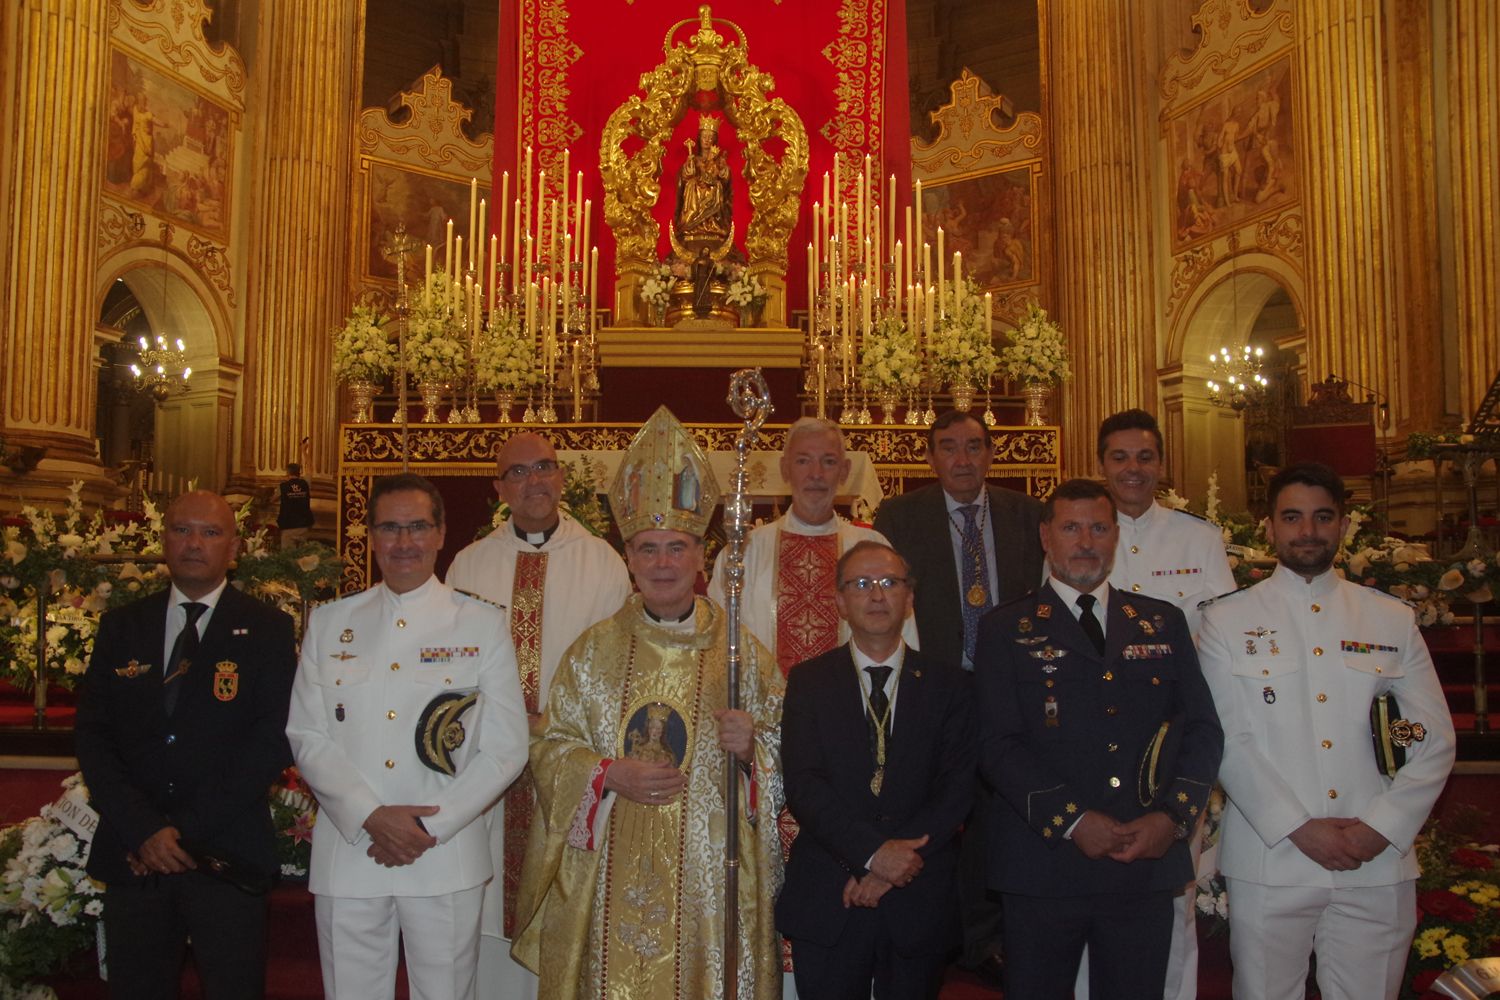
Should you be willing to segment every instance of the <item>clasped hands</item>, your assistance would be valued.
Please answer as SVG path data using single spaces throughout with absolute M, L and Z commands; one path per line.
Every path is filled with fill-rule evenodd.
M 929 842 L 929 835 L 925 834 L 919 838 L 886 840 L 870 859 L 867 873 L 862 877 L 849 877 L 843 891 L 843 904 L 845 908 L 856 906 L 874 908 L 889 889 L 908 886 L 925 864 L 918 851 Z
M 1095 810 L 1087 810 L 1079 819 L 1071 834 L 1072 843 L 1090 859 L 1108 858 L 1123 863 L 1162 857 L 1175 839 L 1177 824 L 1164 812 L 1152 811 L 1123 824 L 1105 813 Z
M 686 786 L 686 777 L 670 761 L 650 762 L 628 758 L 614 760 L 605 773 L 604 788 L 640 804 L 659 806 L 671 803 Z M 719 709 L 712 714 L 718 725 L 719 746 L 741 761 L 753 761 L 754 723 L 749 713 L 739 710 Z
M 140 876 L 151 874 L 176 874 L 197 868 L 193 858 L 179 845 L 180 833 L 175 826 L 167 826 L 158 830 L 143 842 L 138 853 L 127 853 L 127 864 L 133 875 Z
M 1309 820 L 1288 836 L 1298 849 L 1327 870 L 1338 871 L 1354 870 L 1382 853 L 1390 843 L 1384 836 L 1357 818 L 1322 818 Z
M 397 867 L 411 864 L 438 842 L 419 822 L 419 818 L 436 814 L 439 810 L 438 806 L 384 805 L 376 808 L 364 822 L 363 827 L 372 840 L 367 852 L 368 856 L 385 867 Z

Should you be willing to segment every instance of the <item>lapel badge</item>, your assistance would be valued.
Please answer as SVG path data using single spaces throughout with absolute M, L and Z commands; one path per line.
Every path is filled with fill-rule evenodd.
M 1046 662 L 1041 668 L 1044 673 L 1049 675 L 1057 671 L 1058 668 L 1056 664 L 1051 662 Z
M 1017 638 L 1014 641 L 1018 644 L 1028 647 L 1042 644 L 1048 641 L 1048 636 L 1029 636 Z
M 1274 638 L 1269 640 L 1269 653 L 1274 656 L 1281 654 L 1279 648 Z
M 336 654 L 332 654 L 332 657 L 341 661 L 345 661 L 356 658 L 356 654 L 351 654 L 342 650 Z
M 237 672 L 237 665 L 234 661 L 225 660 L 219 662 L 216 666 L 213 689 L 215 697 L 222 702 L 228 702 L 234 700 L 238 693 L 239 676 Z
M 1045 725 L 1049 727 L 1056 727 L 1059 725 L 1058 718 L 1058 706 L 1056 697 L 1050 695 L 1046 697 L 1044 704 L 1044 717 Z
M 1254 639 L 1247 639 L 1245 645 L 1246 653 L 1250 655 L 1255 655 L 1258 651 Z
M 1154 636 L 1156 631 L 1155 627 L 1148 621 L 1144 619 L 1140 619 L 1138 623 L 1143 633 L 1149 636 Z
M 1029 617 L 1022 617 L 1019 621 L 1017 627 L 1018 631 L 1023 634 L 1031 632 L 1033 627 L 1032 623 Z
M 1277 696 L 1273 688 L 1269 686 L 1263 687 L 1263 698 L 1266 704 L 1275 704 Z
M 346 713 L 343 703 L 337 703 L 335 710 L 335 717 L 338 722 L 342 722 L 345 721 Z
M 1122 606 L 1122 611 L 1128 617 L 1126 618 L 1134 619 L 1138 617 L 1138 613 L 1129 603 L 1124 603 Z
M 353 630 L 349 628 L 345 628 L 340 635 L 339 640 L 342 643 L 352 643 L 354 636 Z
M 119 676 L 128 678 L 132 678 L 147 673 L 151 668 L 150 664 L 140 664 L 136 659 L 130 659 L 125 667 L 120 668 L 116 668 L 115 673 Z
M 1262 638 L 1276 634 L 1276 630 L 1268 628 L 1264 626 L 1257 626 L 1251 630 L 1247 630 L 1242 634 L 1256 638 Z
M 1040 604 L 1037 608 L 1035 617 L 1039 620 L 1046 620 L 1050 619 L 1052 612 L 1052 608 L 1050 604 Z

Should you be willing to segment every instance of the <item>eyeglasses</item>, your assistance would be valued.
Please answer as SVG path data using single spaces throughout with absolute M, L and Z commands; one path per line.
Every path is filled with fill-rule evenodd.
M 397 540 L 404 531 L 414 541 L 424 541 L 437 526 L 431 522 L 422 520 L 402 524 L 392 521 L 382 522 L 374 525 L 372 530 L 381 539 L 387 541 Z
M 501 478 L 512 483 L 521 483 L 533 475 L 544 477 L 550 475 L 559 469 L 559 463 L 555 460 L 543 459 L 530 464 L 517 464 L 508 468 L 501 473 Z
M 861 593 L 868 593 L 877 588 L 883 592 L 898 590 L 907 586 L 909 582 L 908 578 L 895 576 L 872 577 L 862 576 L 847 580 L 840 584 L 840 589 L 852 588 Z

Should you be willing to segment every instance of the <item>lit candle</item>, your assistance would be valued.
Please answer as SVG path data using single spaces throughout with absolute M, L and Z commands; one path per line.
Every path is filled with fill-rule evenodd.
M 896 206 L 897 202 L 896 177 L 893 172 L 889 178 L 887 207 L 888 215 L 888 228 L 887 239 L 894 241 L 896 234 Z
M 930 338 L 935 331 L 935 320 L 933 288 L 929 285 L 924 293 L 926 310 L 926 315 L 925 320 L 926 324 L 927 336 Z
M 549 231 L 548 250 L 549 271 L 556 271 L 561 273 L 562 269 L 559 265 L 558 259 L 560 222 L 560 213 L 559 204 L 556 199 L 552 199 L 550 207 L 551 215 L 551 227 Z
M 514 296 L 519 294 L 525 281 L 523 277 L 524 263 L 520 255 L 521 248 L 522 216 L 522 202 L 518 197 L 513 203 L 510 262 L 512 267 L 510 292 Z
M 954 299 L 953 307 L 955 314 L 960 314 L 962 306 L 964 293 L 962 273 L 962 258 L 961 251 L 955 251 L 953 255 L 953 277 Z
M 992 330 L 993 319 L 992 304 L 992 293 L 986 292 L 984 297 L 985 305 L 986 333 L 988 337 L 992 339 L 993 335 Z
M 560 231 L 565 234 L 568 230 L 569 210 L 569 183 L 571 175 L 570 158 L 570 150 L 565 148 L 563 170 L 559 178 L 562 196 L 560 204 L 561 218 Z M 561 270 L 565 273 L 570 259 L 565 257 Z
M 592 248 L 591 239 L 591 199 L 584 201 L 582 221 L 582 241 L 578 245 L 579 256 L 581 260 L 585 251 Z
M 824 345 L 820 343 L 817 346 L 816 362 L 817 392 L 817 418 L 826 420 L 826 351 Z
M 917 337 L 917 330 L 914 309 L 915 305 L 914 292 L 914 286 L 908 283 L 905 288 L 906 302 L 906 321 L 908 329 L 914 339 Z
M 931 248 L 930 244 L 923 243 L 922 246 L 922 268 L 920 276 L 921 282 L 924 284 L 931 280 Z
M 904 243 L 906 248 L 905 271 L 909 279 L 915 277 L 912 272 L 913 256 L 916 246 L 912 241 L 912 206 L 907 206 L 905 210 Z
M 581 262 L 588 244 L 588 238 L 587 231 L 584 227 L 583 173 L 579 170 L 576 177 L 576 186 L 574 204 L 573 232 L 575 236 L 575 249 Z
M 500 221 L 499 246 L 503 249 L 509 246 L 508 240 L 507 225 L 509 217 L 505 207 L 510 204 L 509 189 L 509 176 L 508 171 L 502 174 L 502 197 L 497 204 Z M 500 262 L 497 257 L 496 263 Z
M 905 277 L 903 270 L 903 244 L 899 239 L 895 244 L 894 251 L 892 255 L 893 263 L 893 293 L 895 300 L 892 304 L 892 311 L 898 314 L 901 306 L 901 291 Z
M 923 242 L 923 206 L 922 195 L 923 187 L 920 179 L 915 182 L 914 209 L 916 224 L 915 245 Z
M 463 269 L 464 263 L 464 239 L 461 235 L 455 237 L 454 244 L 454 260 L 455 268 Z M 450 272 L 450 277 L 457 282 L 457 276 Z
M 453 221 L 450 217 L 446 223 L 444 270 L 445 274 L 451 276 L 453 269 L 452 263 L 454 239 L 453 226 Z
M 471 178 L 469 208 L 468 231 L 470 243 L 470 256 L 466 265 L 471 269 L 475 268 L 474 249 L 476 243 L 477 223 L 477 178 Z
M 589 299 L 589 335 L 591 344 L 595 340 L 597 328 L 597 317 L 599 306 L 597 296 L 598 268 L 598 248 L 590 248 L 589 277 L 590 294 Z
M 937 228 L 937 273 L 936 277 L 938 304 L 938 311 L 940 315 L 946 315 L 946 299 L 944 287 L 945 263 L 945 235 L 942 227 Z
M 500 240 L 498 236 L 490 235 L 490 261 L 487 271 L 487 296 L 486 301 L 492 316 L 496 305 L 496 278 Z M 504 213 L 500 212 L 502 219 L 504 218 Z
M 425 298 L 430 292 L 433 270 L 433 247 L 429 242 L 425 247 L 424 293 L 424 305 L 426 300 Z
M 575 420 L 581 419 L 581 410 L 582 406 L 580 369 L 579 362 L 578 341 L 574 340 L 570 343 L 572 378 L 572 387 L 574 403 L 574 414 Z
M 833 187 L 834 196 L 839 204 L 842 205 L 844 201 L 844 192 L 842 183 L 841 168 L 842 156 L 837 151 L 834 155 L 834 164 Z
M 478 229 L 472 231 L 473 235 L 471 237 L 474 243 L 473 255 L 475 260 L 473 265 L 477 273 L 482 274 L 485 269 L 485 243 L 484 238 L 486 222 L 486 202 L 482 197 L 479 201 L 477 221 Z
M 807 259 L 807 289 L 808 295 L 807 302 L 808 318 L 808 328 L 810 336 L 814 333 L 817 273 L 815 260 L 814 245 L 810 242 L 808 246 Z

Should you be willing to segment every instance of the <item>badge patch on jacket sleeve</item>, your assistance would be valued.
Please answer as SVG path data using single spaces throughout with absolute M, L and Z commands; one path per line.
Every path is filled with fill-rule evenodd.
M 224 703 L 234 700 L 238 693 L 238 684 L 237 663 L 226 660 L 216 664 L 213 691 L 216 698 Z

